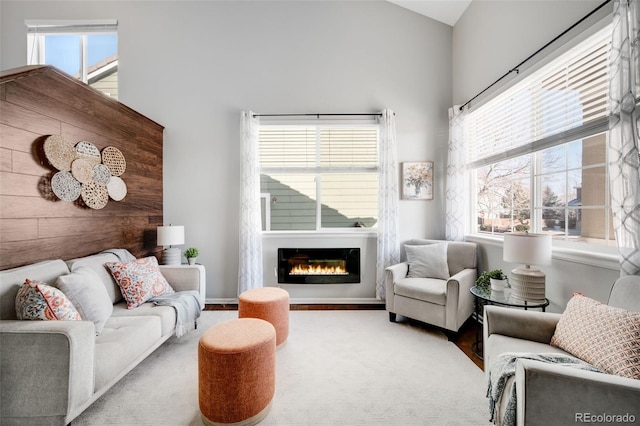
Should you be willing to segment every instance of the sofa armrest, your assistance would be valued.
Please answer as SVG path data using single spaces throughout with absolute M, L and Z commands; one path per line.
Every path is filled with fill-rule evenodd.
M 95 326 L 92 321 L 39 321 L 1 320 L 0 325 L 0 380 L 2 384 L 0 392 L 0 424 L 65 424 L 80 413 L 92 397 L 94 385 Z
M 561 314 L 515 309 L 492 305 L 486 305 L 484 312 L 483 330 L 485 343 L 491 334 L 499 334 L 511 337 L 543 343 L 549 344 L 561 315 Z
M 394 312 L 393 300 L 394 288 L 394 283 L 406 277 L 409 269 L 408 262 L 402 262 L 397 264 L 390 266 L 385 269 L 385 302 L 387 311 Z
M 516 369 L 517 417 L 517 424 L 530 426 L 556 424 L 593 423 L 588 417 L 601 415 L 624 416 L 640 419 L 640 381 L 609 374 L 583 370 L 531 360 L 522 359 L 518 361 Z M 597 423 L 634 423 L 627 421 L 605 420 Z
M 205 305 L 206 291 L 206 272 L 203 265 L 160 265 L 160 270 L 171 286 L 176 291 L 183 291 L 194 290 L 200 292 L 200 301 L 201 309 L 204 309 Z

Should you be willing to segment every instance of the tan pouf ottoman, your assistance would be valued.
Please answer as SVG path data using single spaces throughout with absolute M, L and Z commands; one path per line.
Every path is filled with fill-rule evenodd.
M 290 300 L 288 292 L 280 288 L 274 287 L 264 287 L 246 291 L 240 294 L 238 309 L 240 318 L 259 318 L 269 322 L 273 325 L 276 331 L 276 345 L 279 345 L 286 341 L 289 333 L 289 302 Z
M 254 318 L 243 318 L 224 322 L 211 327 L 200 337 L 198 353 L 199 395 L 199 406 L 204 424 L 209 425 L 254 425 L 264 419 L 269 412 L 275 391 L 276 357 L 276 333 L 274 328 L 269 322 Z

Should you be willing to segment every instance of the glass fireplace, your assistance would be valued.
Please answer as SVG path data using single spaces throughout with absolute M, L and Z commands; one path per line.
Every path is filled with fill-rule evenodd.
M 360 248 L 278 248 L 277 283 L 306 284 L 339 284 L 360 283 Z

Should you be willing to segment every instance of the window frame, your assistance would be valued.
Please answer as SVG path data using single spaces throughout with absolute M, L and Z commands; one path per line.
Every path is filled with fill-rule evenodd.
M 288 230 L 274 229 L 269 225 L 264 227 L 262 232 L 270 234 L 285 233 L 301 233 L 324 234 L 377 233 L 378 214 L 376 210 L 376 222 L 373 226 L 365 227 L 322 227 L 322 198 L 321 178 L 323 174 L 352 173 L 360 173 L 375 174 L 377 183 L 380 169 L 379 156 L 380 128 L 378 120 L 362 119 L 341 119 L 337 120 L 325 119 L 314 120 L 304 119 L 297 120 L 272 118 L 262 119 L 259 125 L 260 129 L 264 127 L 281 128 L 314 128 L 316 133 L 315 160 L 316 166 L 308 168 L 302 167 L 260 167 L 260 175 L 279 174 L 303 174 L 312 176 L 315 181 L 315 229 L 292 229 Z M 320 165 L 321 150 L 319 138 L 319 133 L 324 129 L 333 129 L 336 128 L 352 129 L 371 128 L 376 130 L 376 165 L 368 167 L 333 167 Z M 261 185 L 261 204 L 269 201 L 270 193 L 264 193 Z M 271 208 L 261 209 L 261 216 L 266 219 L 265 214 L 273 216 Z M 376 197 L 376 205 L 378 201 Z

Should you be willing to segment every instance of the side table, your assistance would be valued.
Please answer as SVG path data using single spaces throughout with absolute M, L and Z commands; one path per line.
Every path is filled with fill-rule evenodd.
M 492 291 L 489 289 L 481 289 L 474 285 L 470 290 L 475 298 L 475 309 L 474 314 L 476 322 L 476 336 L 475 341 L 472 346 L 472 351 L 475 356 L 482 360 L 483 358 L 483 342 L 482 331 L 484 312 L 484 306 L 489 304 L 494 305 L 499 305 L 514 308 L 518 308 L 526 310 L 530 308 L 535 309 L 541 309 L 544 313 L 549 304 L 549 300 L 545 298 L 543 302 L 531 302 L 518 300 L 512 297 L 509 289 L 500 292 Z

